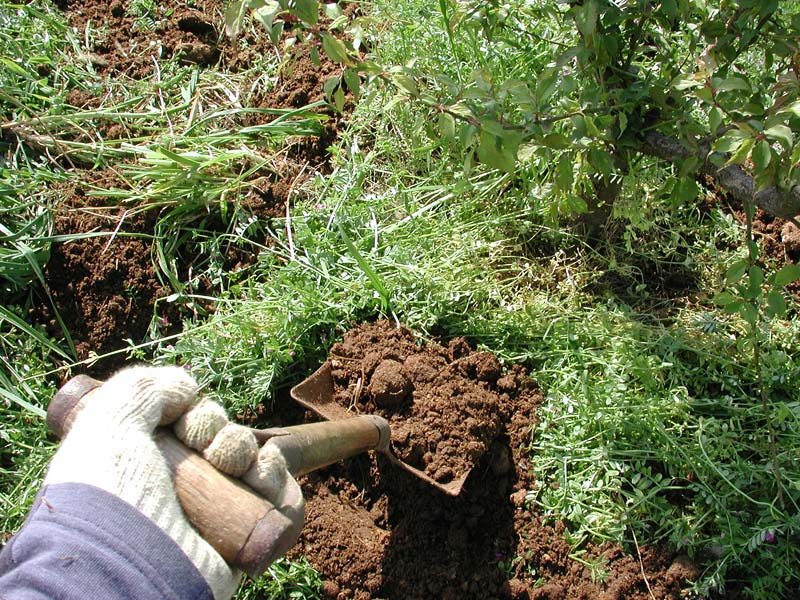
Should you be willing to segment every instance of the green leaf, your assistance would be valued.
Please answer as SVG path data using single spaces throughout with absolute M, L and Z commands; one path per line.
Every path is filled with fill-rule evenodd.
M 324 9 L 326 17 L 332 21 L 334 21 L 343 15 L 342 9 L 335 3 L 326 3 Z
M 597 0 L 588 0 L 581 6 L 575 7 L 574 19 L 579 31 L 585 37 L 591 36 L 596 30 L 599 13 L 599 8 Z
M 716 133 L 722 124 L 724 119 L 724 114 L 720 108 L 714 105 L 709 112 L 709 124 L 711 133 L 714 134 Z
M 757 171 L 763 171 L 769 165 L 771 158 L 771 149 L 770 144 L 764 139 L 758 141 L 753 150 L 752 157 L 754 166 Z
M 252 12 L 253 18 L 259 20 L 267 31 L 271 32 L 274 24 L 274 20 L 278 13 L 282 10 L 279 3 L 275 1 L 268 1 L 265 5 L 255 9 Z
M 726 165 L 737 164 L 742 164 L 747 160 L 754 145 L 754 138 L 744 139 L 726 163 Z
M 721 307 L 727 306 L 736 300 L 735 299 L 734 295 L 727 291 L 723 291 L 715 295 L 713 299 L 714 303 Z
M 764 280 L 764 276 L 763 269 L 757 265 L 749 266 L 748 272 L 749 284 L 750 289 L 755 291 L 760 289 L 762 285 Z
M 479 159 L 484 163 L 491 167 L 510 173 L 514 171 L 517 157 L 517 152 L 521 138 L 519 134 L 512 132 L 507 132 L 507 134 L 501 137 L 493 134 L 483 129 L 480 135 L 480 141 L 477 151 Z
M 272 28 L 269 33 L 270 40 L 274 45 L 278 45 L 281 39 L 283 33 L 284 27 L 283 20 L 276 23 L 274 22 Z
M 441 137 L 448 142 L 452 142 L 455 138 L 455 120 L 453 116 L 447 113 L 441 113 L 438 118 L 438 126 Z
M 678 179 L 671 195 L 673 200 L 678 204 L 682 204 L 694 200 L 700 193 L 700 189 L 694 178 L 686 176 L 678 178 Z
M 740 146 L 743 140 L 750 136 L 738 129 L 734 129 L 727 132 L 713 143 L 713 149 L 718 152 L 725 153 L 730 153 Z
M 622 135 L 626 129 L 628 123 L 628 119 L 625 113 L 620 112 L 618 116 L 619 129 L 618 130 L 618 135 Z
M 785 125 L 776 125 L 764 130 L 764 134 L 771 139 L 779 142 L 782 146 L 788 150 L 792 148 L 793 142 L 793 134 L 790 128 Z
M 558 150 L 566 149 L 571 146 L 570 140 L 563 135 L 558 133 L 551 133 L 543 136 L 542 142 L 546 147 Z
M 329 34 L 323 34 L 322 41 L 322 45 L 323 49 L 330 59 L 335 62 L 351 66 L 354 65 L 348 54 L 345 44 L 340 40 Z
M 741 306 L 745 304 L 742 300 L 735 300 L 722 306 L 724 312 L 728 314 L 734 314 L 740 311 Z
M 795 116 L 800 117 L 800 101 L 796 101 L 783 109 L 778 114 L 785 114 L 790 113 Z
M 788 264 L 783 267 L 775 274 L 774 283 L 775 287 L 779 289 L 784 287 L 790 283 L 800 279 L 800 265 L 796 264 Z
M 340 85 L 335 91 L 333 95 L 333 102 L 336 109 L 341 113 L 343 110 L 345 102 L 345 93 L 342 87 Z
M 393 74 L 392 78 L 395 85 L 413 96 L 417 96 L 419 92 L 416 83 L 413 78 L 406 74 L 401 72 Z
M 670 83 L 670 86 L 679 91 L 700 87 L 703 85 L 703 81 L 690 74 L 681 74 L 673 79 Z
M 772 291 L 767 294 L 767 303 L 765 309 L 765 313 L 769 318 L 778 317 L 784 317 L 787 312 L 787 308 L 785 300 L 782 294 L 776 291 Z
M 554 68 L 548 68 L 541 72 L 537 79 L 535 95 L 538 100 L 538 107 L 541 109 L 545 108 L 547 100 L 551 97 L 556 90 L 560 79 L 558 70 Z
M 319 51 L 317 46 L 312 46 L 310 50 L 310 59 L 313 65 L 320 67 L 321 65 L 321 61 L 319 55 Z
M 604 149 L 592 148 L 588 154 L 588 160 L 591 166 L 600 174 L 604 177 L 607 178 L 611 177 L 615 170 L 614 160 L 611 154 Z
M 566 204 L 570 211 L 575 214 L 584 214 L 588 212 L 588 206 L 585 200 L 579 196 L 574 194 L 571 194 L 566 197 Z
M 602 133 L 595 123 L 594 119 L 587 115 L 583 119 L 587 134 L 592 137 L 601 137 Z
M 560 156 L 556 169 L 556 184 L 559 189 L 566 192 L 572 190 L 574 178 L 573 173 L 573 166 L 574 158 L 569 154 L 565 153 Z
M 317 0 L 295 0 L 292 12 L 302 21 L 307 24 L 312 26 L 317 24 L 319 16 L 319 4 Z
M 743 259 L 736 262 L 728 268 L 725 276 L 726 282 L 729 285 L 733 284 L 741 280 L 744 275 L 747 271 L 749 266 L 749 262 L 747 259 Z
M 358 100 L 360 93 L 360 82 L 361 84 L 360 76 L 357 70 L 352 68 L 347 68 L 344 72 L 343 78 L 347 87 L 353 95 L 354 99 Z
M 323 91 L 327 99 L 331 99 L 335 90 L 341 85 L 341 81 L 339 77 L 333 76 L 327 79 L 323 85 Z
M 745 321 L 751 325 L 755 325 L 758 319 L 758 312 L 751 302 L 747 302 L 740 304 L 738 311 L 740 315 Z
M 678 8 L 676 0 L 662 0 L 661 5 L 663 12 L 671 19 L 676 17 Z
M 717 91 L 732 91 L 736 90 L 750 92 L 751 88 L 749 82 L 743 78 L 733 76 L 716 83 L 716 87 Z
M 235 0 L 225 9 L 224 16 L 225 29 L 226 35 L 230 38 L 236 38 L 241 32 L 245 14 L 247 9 L 247 0 Z

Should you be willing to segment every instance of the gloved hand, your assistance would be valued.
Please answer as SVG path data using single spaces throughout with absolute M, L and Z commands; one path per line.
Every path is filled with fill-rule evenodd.
M 222 407 L 209 401 L 200 401 L 197 396 L 198 386 L 184 370 L 176 367 L 135 367 L 119 372 L 94 391 L 76 418 L 51 463 L 43 484 L 75 482 L 93 485 L 111 493 L 139 509 L 174 540 L 203 575 L 217 600 L 229 599 L 235 592 L 241 577 L 195 530 L 181 509 L 173 486 L 169 469 L 153 440 L 153 433 L 157 426 L 173 424 L 176 435 L 187 445 L 201 452 L 208 461 L 227 474 L 241 478 L 274 505 L 279 512 L 275 537 L 283 547 L 275 548 L 275 557 L 282 555 L 297 539 L 303 524 L 304 506 L 301 490 L 287 469 L 283 456 L 268 444 L 260 451 L 251 430 L 229 422 Z

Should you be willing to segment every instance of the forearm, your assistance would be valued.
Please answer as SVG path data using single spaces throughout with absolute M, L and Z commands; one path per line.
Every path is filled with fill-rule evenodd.
M 111 600 L 212 599 L 212 593 L 204 578 L 175 542 L 137 509 L 105 491 L 84 484 L 64 483 L 42 488 L 21 531 L 9 542 L 0 554 L 0 597 L 4 600 L 64 600 L 98 598 Z

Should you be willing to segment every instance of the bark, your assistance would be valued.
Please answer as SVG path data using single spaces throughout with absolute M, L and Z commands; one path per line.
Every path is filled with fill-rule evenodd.
M 642 146 L 638 149 L 646 154 L 672 162 L 694 156 L 700 159 L 701 163 L 698 171 L 714 178 L 719 186 L 743 203 L 754 201 L 755 205 L 775 217 L 790 219 L 800 215 L 800 185 L 795 185 L 788 191 L 780 189 L 774 185 L 760 190 L 754 194 L 754 182 L 752 176 L 738 165 L 734 165 L 718 168 L 710 161 L 713 155 L 727 162 L 727 157 L 719 153 L 709 153 L 710 149 L 707 145 L 700 145 L 697 151 L 690 150 L 678 140 L 655 131 L 650 131 L 642 136 Z

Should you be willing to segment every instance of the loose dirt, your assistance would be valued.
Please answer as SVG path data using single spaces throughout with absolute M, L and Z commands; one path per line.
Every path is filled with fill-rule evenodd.
M 539 485 L 530 471 L 526 452 L 535 434 L 536 411 L 543 398 L 535 383 L 521 367 L 502 368 L 495 356 L 474 350 L 461 337 L 446 343 L 419 340 L 409 331 L 384 321 L 357 327 L 332 347 L 329 358 L 334 364 L 339 399 L 361 409 L 385 413 L 391 421 L 395 447 L 414 448 L 415 444 L 398 443 L 397 438 L 424 439 L 439 462 L 433 470 L 474 467 L 459 497 L 450 497 L 377 456 L 361 456 L 305 477 L 302 483 L 307 501 L 307 524 L 291 556 L 305 556 L 324 577 L 326 598 L 348 599 L 499 598 L 564 600 L 568 599 L 649 599 L 648 583 L 656 598 L 680 598 L 680 588 L 699 573 L 689 560 L 666 549 L 643 546 L 635 556 L 612 544 L 588 547 L 580 562 L 573 560 L 560 523 L 546 523 L 526 502 L 527 491 Z M 439 385 L 448 388 L 449 403 L 440 396 L 433 405 L 426 395 Z M 459 428 L 459 413 L 466 407 L 460 421 L 474 420 L 472 428 Z M 590 573 L 589 564 L 599 565 L 599 570 Z
M 63 184 L 60 189 L 61 202 L 54 210 L 55 235 L 90 234 L 97 232 L 116 232 L 113 238 L 106 235 L 53 244 L 50 257 L 44 272 L 50 294 L 58 314 L 72 338 L 79 359 L 83 360 L 127 347 L 129 340 L 137 343 L 146 337 L 151 322 L 155 301 L 171 293 L 158 279 L 152 261 L 150 242 L 137 234 L 153 231 L 154 212 L 125 216 L 122 208 L 110 206 L 87 195 L 88 184 L 113 186 L 115 180 L 107 173 L 88 173 L 85 183 Z M 64 333 L 48 301 L 44 300 L 30 311 L 31 318 L 45 325 L 50 335 L 58 337 Z M 122 365 L 124 354 L 103 359 L 93 372 L 98 375 L 105 375 Z
M 499 382 L 502 371 L 498 358 L 488 352 L 472 353 L 464 338 L 456 338 L 446 346 L 434 343 L 420 345 L 411 331 L 382 322 L 372 326 L 351 330 L 331 351 L 332 374 L 335 386 L 335 402 L 358 413 L 380 414 L 389 421 L 392 434 L 391 443 L 395 455 L 426 473 L 440 483 L 448 483 L 465 475 L 486 452 L 499 433 L 504 414 L 501 394 L 515 383 L 507 378 Z M 375 341 L 392 340 L 391 347 Z
M 191 3 L 168 0 L 163 2 L 78 0 L 59 0 L 56 4 L 66 13 L 71 27 L 84 34 L 89 41 L 88 53 L 83 58 L 89 61 L 100 74 L 117 77 L 124 75 L 136 79 L 143 79 L 155 75 L 154 57 L 160 60 L 176 59 L 185 64 L 195 64 L 205 67 L 220 65 L 235 71 L 244 70 L 272 50 L 266 37 L 247 34 L 236 43 L 227 39 L 222 31 L 224 4 L 219 0 L 196 0 Z

